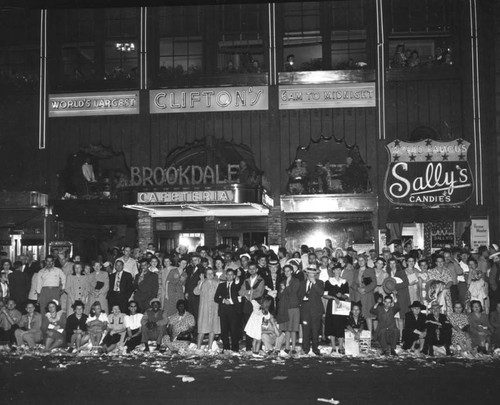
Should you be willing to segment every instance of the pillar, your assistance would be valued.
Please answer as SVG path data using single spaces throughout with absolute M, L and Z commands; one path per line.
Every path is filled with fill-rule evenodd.
M 146 250 L 149 243 L 154 243 L 154 223 L 153 219 L 149 214 L 145 212 L 139 211 L 137 219 L 137 228 L 138 246 L 142 252 Z
M 285 214 L 282 212 L 280 204 L 270 209 L 268 219 L 268 245 L 277 245 L 284 246 L 284 237 L 286 221 L 285 220 Z

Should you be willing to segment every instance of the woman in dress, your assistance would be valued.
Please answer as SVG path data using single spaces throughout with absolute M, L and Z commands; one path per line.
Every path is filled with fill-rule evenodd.
M 44 351 L 49 352 L 63 345 L 65 341 L 64 336 L 64 331 L 66 324 L 66 316 L 65 312 L 61 310 L 59 303 L 56 301 L 51 301 L 47 306 L 46 312 L 42 324 L 42 330 L 45 335 L 45 346 Z
M 88 278 L 84 275 L 83 271 L 83 267 L 82 263 L 75 263 L 73 267 L 73 274 L 68 277 L 66 282 L 65 290 L 67 294 L 66 306 L 67 304 L 66 312 L 69 317 L 73 312 L 72 306 L 75 302 L 80 301 L 86 304 L 89 295 L 88 288 Z
M 90 314 L 86 321 L 87 329 L 89 334 L 92 347 L 99 347 L 102 337 L 107 326 L 108 317 L 105 311 L 103 311 L 101 305 L 99 301 L 95 301 L 92 305 L 90 310 Z
M 108 306 L 107 295 L 109 288 L 109 276 L 107 272 L 103 270 L 102 264 L 98 261 L 93 261 L 92 266 L 94 271 L 90 275 L 88 278 L 88 302 L 93 303 L 97 301 L 100 303 L 102 311 L 108 314 Z M 90 306 L 88 304 L 86 313 L 90 313 Z
M 431 298 L 432 290 L 434 288 L 435 295 L 440 297 L 440 305 L 444 305 L 441 310 L 447 315 L 451 314 L 453 311 L 450 289 L 453 282 L 450 273 L 444 265 L 444 256 L 438 255 L 435 259 L 436 266 L 428 271 L 428 277 L 427 284 L 428 292 L 427 297 L 429 297 L 428 301 L 432 304 L 433 298 Z M 438 290 L 436 294 L 436 287 L 438 287 Z M 439 281 L 442 284 L 438 284 Z
M 280 330 L 285 332 L 285 352 L 290 354 L 290 339 L 291 341 L 291 354 L 296 354 L 296 347 L 297 335 L 299 331 L 300 318 L 299 301 L 299 292 L 300 284 L 299 280 L 293 277 L 293 268 L 289 265 L 285 265 L 283 269 L 284 274 L 284 278 L 281 282 L 280 291 L 278 295 L 278 305 L 277 320 Z
M 472 343 L 472 348 L 477 350 L 479 352 L 486 354 L 489 350 L 491 332 L 490 329 L 490 325 L 488 317 L 483 311 L 482 305 L 480 301 L 471 301 L 471 312 L 468 317 L 470 326 L 470 336 Z
M 407 266 L 405 272 L 409 282 L 408 288 L 410 300 L 410 302 L 414 302 L 419 300 L 419 273 L 415 265 L 416 263 L 414 257 L 409 257 L 407 260 Z
M 149 271 L 158 275 L 158 278 L 161 270 L 161 266 L 159 258 L 157 256 L 153 256 L 149 261 Z
M 218 315 L 218 305 L 214 299 L 219 282 L 215 276 L 214 270 L 210 268 L 206 270 L 206 278 L 202 273 L 200 276 L 200 280 L 194 290 L 194 294 L 199 295 L 200 297 L 198 320 L 198 333 L 197 346 L 200 350 L 205 333 L 209 335 L 208 346 L 208 350 L 212 350 L 212 345 L 214 340 L 215 334 L 220 334 L 220 319 Z
M 184 299 L 184 287 L 187 277 L 186 268 L 187 262 L 184 260 L 180 260 L 178 267 L 175 267 L 173 258 L 167 256 L 164 260 L 163 267 L 160 273 L 159 280 L 159 290 L 158 295 L 161 302 L 165 317 L 167 317 L 177 313 L 176 305 L 178 301 Z
M 69 351 L 71 354 L 74 350 L 79 351 L 81 347 L 89 341 L 89 336 L 87 332 L 87 326 L 86 324 L 87 316 L 84 312 L 85 304 L 81 301 L 75 301 L 72 308 L 74 312 L 69 316 L 68 316 L 65 329 L 66 331 L 66 340 L 70 346 Z
M 463 313 L 464 309 L 460 302 L 456 302 L 454 306 L 454 311 L 452 314 L 448 315 L 448 319 L 452 326 L 452 345 L 459 350 L 461 354 L 466 354 L 471 352 L 471 340 L 468 332 L 469 328 L 469 320 L 467 314 Z
M 397 323 L 401 333 L 401 335 L 404 328 L 404 322 L 406 313 L 409 311 L 409 307 L 411 303 L 410 299 L 409 286 L 409 280 L 406 271 L 402 268 L 394 264 L 396 259 L 392 258 L 388 260 L 392 269 L 397 268 L 395 274 L 393 273 L 396 280 L 396 291 L 397 302 L 400 308 L 399 315 L 400 321 Z
M 362 310 L 362 314 L 366 320 L 369 330 L 372 330 L 372 320 L 373 316 L 370 312 L 370 310 L 375 304 L 374 295 L 374 291 L 377 285 L 376 277 L 374 269 L 367 267 L 366 257 L 361 254 L 358 258 L 358 268 L 355 268 L 353 280 L 353 287 L 350 292 L 354 291 L 354 296 L 350 298 L 354 302 L 360 302 Z
M 333 304 L 335 303 L 337 307 L 343 303 L 347 306 L 347 302 L 349 297 L 349 287 L 347 281 L 341 278 L 341 274 L 342 270 L 340 265 L 335 265 L 333 269 L 333 276 L 326 281 L 324 291 L 323 299 L 327 300 L 327 305 L 325 319 L 325 336 L 330 338 L 332 346 L 332 354 L 334 351 L 344 353 L 344 339 L 347 315 L 341 315 L 333 314 Z M 337 337 L 339 344 L 337 349 L 335 341 Z
M 382 257 L 378 257 L 375 262 L 375 270 L 377 285 L 374 291 L 374 297 L 377 301 L 379 297 L 383 297 L 386 295 L 383 289 L 383 282 L 388 276 L 386 269 L 386 261 Z

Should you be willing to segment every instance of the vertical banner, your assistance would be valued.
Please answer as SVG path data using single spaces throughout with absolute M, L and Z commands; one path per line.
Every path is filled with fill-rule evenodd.
M 490 244 L 489 219 L 487 218 L 475 218 L 471 219 L 471 248 L 474 250 L 478 248 L 483 245 L 488 247 Z

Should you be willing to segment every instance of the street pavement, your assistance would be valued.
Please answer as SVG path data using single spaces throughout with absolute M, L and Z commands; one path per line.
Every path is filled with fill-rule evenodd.
M 323 356 L 312 358 L 285 359 L 274 357 L 260 359 L 249 357 L 180 355 L 173 356 L 154 353 L 107 357 L 66 355 L 61 353 L 57 356 L 42 356 L 34 354 L 0 355 L 0 404 L 72 404 L 216 404 L 221 405 L 240 404 L 313 404 L 336 403 L 347 405 L 396 404 L 400 405 L 427 404 L 498 404 L 500 400 L 500 359 L 485 356 L 479 359 L 395 357 L 381 358 L 373 355 L 357 358 Z M 321 398 L 330 402 L 317 401 Z

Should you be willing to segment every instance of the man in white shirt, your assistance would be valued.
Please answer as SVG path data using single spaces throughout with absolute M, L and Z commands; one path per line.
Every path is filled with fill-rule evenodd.
M 124 264 L 124 266 L 123 270 L 131 274 L 134 280 L 138 272 L 138 268 L 137 261 L 133 258 L 131 256 L 131 249 L 129 246 L 125 246 L 123 250 L 123 256 L 116 260 L 122 260 Z
M 47 304 L 53 300 L 59 301 L 61 295 L 65 292 L 64 290 L 66 283 L 66 277 L 63 271 L 59 268 L 54 266 L 54 256 L 48 255 L 45 260 L 46 264 L 45 268 L 41 269 L 37 274 L 36 292 L 41 314 L 44 315 L 46 311 Z

